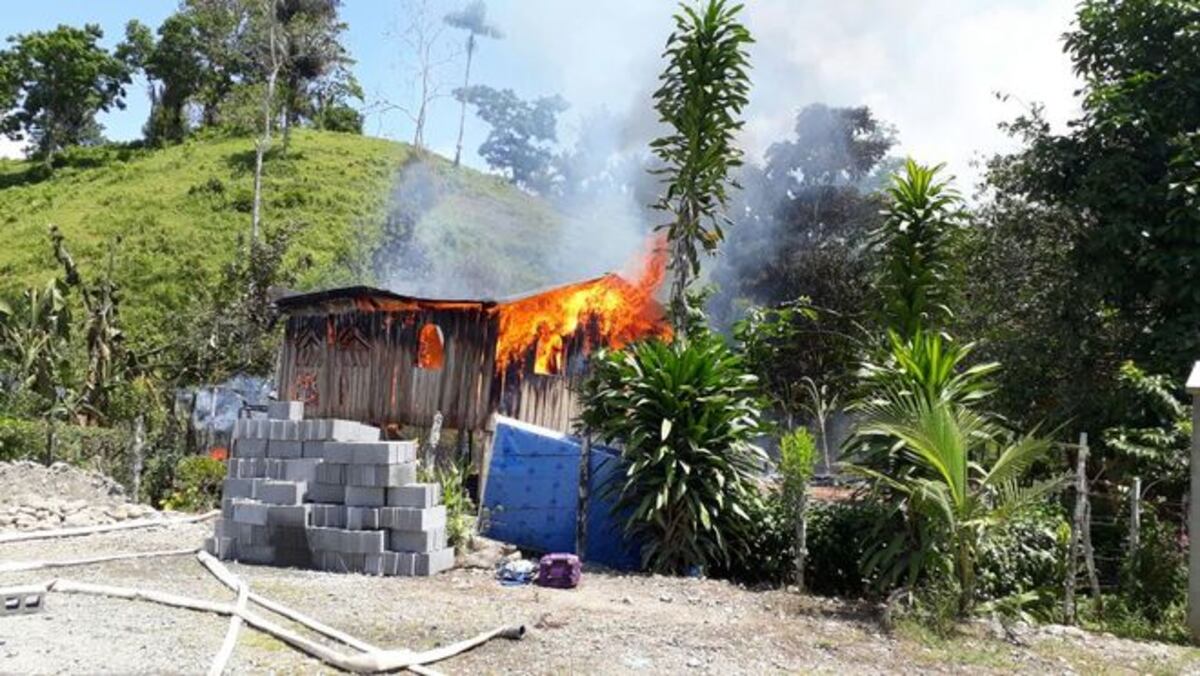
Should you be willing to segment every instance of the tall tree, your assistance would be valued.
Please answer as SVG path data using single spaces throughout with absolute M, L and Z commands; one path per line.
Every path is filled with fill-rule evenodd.
M 118 54 L 143 69 L 149 84 L 151 111 L 145 130 L 145 136 L 150 143 L 176 142 L 182 140 L 188 131 L 185 110 L 186 106 L 200 91 L 204 84 L 206 64 L 203 59 L 202 39 L 193 14 L 183 12 L 170 15 L 158 28 L 157 41 L 147 27 L 135 20 L 126 25 L 126 41 L 118 47 Z
M 454 91 L 458 98 L 477 107 L 479 117 L 491 126 L 488 136 L 479 149 L 480 154 L 490 166 L 506 173 L 512 182 L 528 190 L 542 194 L 548 193 L 554 182 L 554 155 L 552 147 L 557 138 L 557 116 L 569 106 L 560 96 L 543 97 L 530 101 L 520 99 L 511 89 L 499 90 L 483 85 L 476 85 L 468 89 Z
M 125 86 L 131 82 L 131 66 L 98 44 L 104 34 L 98 25 L 89 24 L 81 28 L 62 25 L 51 31 L 41 31 L 9 37 L 11 48 L 0 52 L 0 69 L 8 83 L 9 97 L 15 105 L 0 116 L 0 130 L 15 140 L 31 139 L 33 153 L 49 167 L 55 154 L 65 147 L 94 141 L 99 138 L 101 128 L 94 118 L 98 112 L 124 107 Z
M 470 89 L 470 74 L 473 55 L 476 48 L 476 36 L 498 39 L 503 38 L 503 33 L 495 26 L 487 22 L 486 6 L 483 0 L 474 0 L 461 9 L 446 15 L 444 21 L 450 26 L 467 31 L 468 35 L 466 43 L 466 64 L 462 92 Z M 454 167 L 460 164 L 467 100 L 461 99 L 460 121 L 454 161 Z
M 418 148 L 425 148 L 425 129 L 431 107 L 434 101 L 447 95 L 445 82 L 439 72 L 457 56 L 444 49 L 443 33 L 446 28 L 445 22 L 430 16 L 429 0 L 406 0 L 401 6 L 404 23 L 397 37 L 403 45 L 403 60 L 413 93 L 409 103 L 387 103 L 385 109 L 397 109 L 407 116 L 414 126 L 412 145 Z
M 671 313 L 679 335 L 686 336 L 688 323 L 687 290 L 692 277 L 700 271 L 699 249 L 713 253 L 724 236 L 721 223 L 728 200 L 731 170 L 741 165 L 742 152 L 734 146 L 734 135 L 745 123 L 738 118 L 747 104 L 750 85 L 748 57 L 744 47 L 753 41 L 749 32 L 736 18 L 743 6 L 730 6 L 723 0 L 710 0 L 700 8 L 684 4 L 674 18 L 676 29 L 668 40 L 664 56 L 668 62 L 653 98 L 660 121 L 672 131 L 651 143 L 651 148 L 663 166 L 655 171 L 667 187 L 655 207 L 671 214 L 672 220 L 665 226 L 671 248 L 670 265 L 674 275 L 671 292 Z
M 1075 213 L 1080 225 L 1073 234 L 1072 265 L 1088 286 L 1103 291 L 1096 312 L 1105 312 L 1131 330 L 1126 355 L 1152 371 L 1183 374 L 1200 349 L 1200 240 L 1200 172 L 1196 166 L 1200 136 L 1200 6 L 1188 0 L 1086 0 L 1078 4 L 1075 27 L 1065 35 L 1065 48 L 1083 85 L 1081 117 L 1071 122 L 1064 134 L 1054 134 L 1047 125 L 1033 125 L 1027 147 L 1019 153 L 1003 187 L 1008 195 Z
M 346 83 L 345 92 L 361 92 L 347 69 L 351 61 L 341 41 L 341 35 L 348 26 L 337 17 L 342 0 L 274 0 L 275 20 L 282 57 L 282 103 L 283 107 L 282 120 L 283 150 L 289 147 L 291 128 L 304 117 L 313 117 L 316 112 L 312 104 L 317 86 L 327 80 L 339 80 Z
M 258 36 L 254 43 L 256 55 L 254 63 L 258 64 L 265 84 L 262 94 L 262 133 L 256 144 L 251 233 L 249 245 L 252 256 L 258 244 L 260 229 L 263 161 L 272 141 L 272 122 L 275 115 L 276 83 L 285 58 L 276 8 L 276 0 L 261 0 L 259 10 L 256 14 L 254 34 Z
M 250 62 L 254 52 L 246 48 L 257 5 L 253 0 L 184 0 L 181 12 L 189 15 L 197 33 L 204 78 L 196 97 L 201 109 L 202 125 L 211 126 L 219 124 L 221 106 L 226 101 L 236 84 L 253 67 Z

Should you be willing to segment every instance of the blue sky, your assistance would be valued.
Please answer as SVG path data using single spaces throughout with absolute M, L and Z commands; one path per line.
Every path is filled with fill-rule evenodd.
M 1022 112 L 1022 102 L 1044 102 L 1050 121 L 1060 126 L 1078 111 L 1071 92 L 1077 85 L 1058 38 L 1072 20 L 1071 0 L 928 0 L 904 4 L 891 0 L 749 0 L 744 19 L 759 42 L 751 48 L 755 85 L 741 144 L 752 157 L 759 157 L 768 144 L 788 134 L 795 111 L 816 100 L 836 105 L 868 105 L 899 130 L 900 151 L 927 162 L 945 162 L 967 184 L 979 176 L 972 160 L 1010 145 L 995 125 Z M 472 81 L 512 89 L 526 97 L 561 93 L 573 106 L 560 122 L 560 136 L 569 144 L 587 117 L 602 108 L 623 121 L 617 144 L 640 145 L 654 130 L 648 99 L 660 66 L 658 54 L 671 26 L 672 2 L 652 0 L 491 0 L 489 15 L 506 33 L 504 40 L 483 40 L 474 68 Z M 403 112 L 382 112 L 381 101 L 403 106 L 412 101 L 411 74 L 401 36 L 422 3 L 433 22 L 460 3 L 435 0 L 346 0 L 342 13 L 349 26 L 347 44 L 357 63 L 353 69 L 367 92 L 368 134 L 408 140 L 413 127 Z M 110 45 L 121 39 L 125 22 L 134 17 L 155 28 L 177 5 L 169 0 L 108 1 L 46 0 L 4 3 L 3 35 L 50 28 L 57 24 L 100 23 Z M 127 110 L 107 114 L 101 119 L 111 139 L 137 138 L 148 109 L 143 83 L 130 87 Z M 426 140 L 439 152 L 452 155 L 457 122 L 456 104 L 448 98 L 435 101 Z M 461 34 L 448 30 L 444 34 L 444 55 L 452 61 L 436 75 L 448 91 L 461 79 Z M 466 144 L 468 164 L 481 165 L 474 152 L 487 130 L 469 117 Z M 16 145 L 0 140 L 0 154 L 14 154 Z M 1007 103 L 995 99 L 996 91 L 1013 95 Z

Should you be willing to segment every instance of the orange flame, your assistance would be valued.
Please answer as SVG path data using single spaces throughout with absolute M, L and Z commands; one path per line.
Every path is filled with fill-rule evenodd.
M 649 337 L 670 338 L 672 333 L 654 296 L 665 278 L 666 264 L 665 237 L 659 236 L 654 239 L 648 252 L 641 256 L 640 269 L 629 279 L 613 274 L 556 289 L 499 306 L 499 334 L 497 342 L 496 367 L 498 371 L 523 358 L 534 348 L 534 372 L 540 374 L 560 374 L 565 364 L 564 341 L 594 320 L 600 341 L 607 346 L 618 349 L 634 341 Z

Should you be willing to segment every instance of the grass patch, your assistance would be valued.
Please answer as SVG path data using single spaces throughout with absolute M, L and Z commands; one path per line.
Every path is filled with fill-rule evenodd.
M 84 274 L 95 274 L 105 263 L 110 242 L 120 238 L 115 277 L 123 292 L 122 320 L 134 348 L 171 343 L 192 300 L 210 288 L 224 266 L 241 254 L 238 237 L 249 237 L 253 191 L 253 139 L 203 133 L 179 145 L 153 150 L 130 144 L 71 150 L 49 177 L 31 162 L 0 160 L 0 297 L 13 297 L 29 286 L 40 286 L 59 273 L 46 232 L 50 223 L 59 226 Z M 297 129 L 286 157 L 277 143 L 267 160 L 264 177 L 264 224 L 301 224 L 288 264 L 301 271 L 298 287 L 303 291 L 351 283 L 376 283 L 368 261 L 381 242 L 392 203 L 392 187 L 413 150 L 407 145 L 377 138 Z M 439 264 L 455 271 L 471 271 L 498 293 L 518 292 L 546 284 L 562 217 L 544 202 L 520 191 L 499 178 L 464 168 L 454 168 L 443 158 L 431 156 L 443 198 L 414 227 L 413 236 Z

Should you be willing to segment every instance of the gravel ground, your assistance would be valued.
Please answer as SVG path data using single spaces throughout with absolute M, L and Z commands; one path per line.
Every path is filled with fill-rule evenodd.
M 485 570 L 457 570 L 431 578 L 380 578 L 233 564 L 229 567 L 258 591 L 379 646 L 427 650 L 505 624 L 526 624 L 530 631 L 524 641 L 497 640 L 435 666 L 445 673 L 787 673 L 897 673 L 917 669 L 924 673 L 1200 673 L 1200 653 L 1183 647 L 1141 643 L 1061 629 L 1029 631 L 1024 647 L 985 637 L 986 631 L 976 631 L 948 641 L 880 631 L 868 606 L 774 591 L 750 591 L 719 581 L 623 575 L 587 571 L 580 589 L 567 591 L 501 586 Z M 226 618 L 141 602 L 52 593 L 42 614 L 0 617 L 0 673 L 203 673 L 220 644 L 227 624 Z M 227 602 L 234 597 L 191 556 L 181 556 L 3 575 L 0 586 L 36 582 L 55 577 L 121 586 L 136 586 Z M 0 544 L 0 561 L 52 560 L 199 545 L 211 525 L 186 525 L 51 541 Z M 229 668 L 236 673 L 317 673 L 331 670 L 253 629 L 243 629 Z

